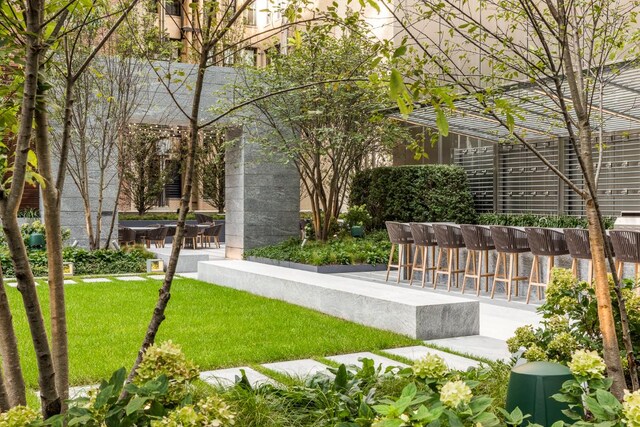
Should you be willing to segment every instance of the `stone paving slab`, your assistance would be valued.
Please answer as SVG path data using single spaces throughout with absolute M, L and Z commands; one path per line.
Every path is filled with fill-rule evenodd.
M 14 288 L 17 288 L 17 282 L 3 282 L 7 285 Z
M 478 361 L 427 347 L 423 346 L 411 346 L 409 347 L 397 348 L 384 350 L 384 352 L 407 358 L 414 361 L 419 360 L 425 357 L 429 354 L 433 354 L 442 357 L 449 368 L 464 371 L 471 367 L 475 367 L 479 365 Z
M 263 364 L 261 366 L 291 377 L 303 379 L 324 371 L 327 375 L 331 375 L 329 371 L 326 370 L 327 366 L 319 362 L 312 359 L 303 359 L 299 360 Z
M 163 280 L 165 279 L 165 275 L 149 275 L 148 278 L 156 280 Z
M 391 366 L 406 367 L 409 365 L 369 352 L 361 352 L 357 353 L 326 357 L 328 359 L 341 364 L 350 365 L 354 365 L 359 367 L 363 366 L 359 359 L 364 358 L 368 358 L 373 360 L 376 368 L 380 365 L 382 365 L 383 370 Z
M 138 276 L 116 276 L 115 279 L 122 281 L 145 281 L 146 279 L 142 277 Z
M 85 283 L 102 283 L 111 282 L 111 280 L 106 278 L 86 278 L 81 280 Z
M 78 386 L 69 388 L 69 399 L 73 399 L 83 397 L 88 397 L 88 392 L 93 389 L 95 389 L 99 387 L 99 385 L 95 384 L 94 385 Z
M 69 279 L 65 279 L 63 282 L 63 284 L 67 285 L 72 284 L 76 284 L 77 282 L 73 280 Z
M 508 360 L 511 356 L 510 352 L 508 351 L 506 341 L 490 337 L 476 335 L 474 336 L 460 337 L 443 339 L 439 339 L 427 341 L 429 343 L 453 350 L 458 352 L 465 353 L 495 361 L 500 360 Z
M 254 387 L 265 383 L 269 383 L 274 385 L 277 384 L 274 380 L 259 372 L 249 367 L 239 367 L 237 368 L 232 368 L 201 372 L 200 375 L 200 379 L 214 386 L 220 385 L 221 386 L 230 386 L 234 385 L 236 381 L 236 377 L 240 378 L 241 374 L 240 370 L 243 369 L 250 384 Z

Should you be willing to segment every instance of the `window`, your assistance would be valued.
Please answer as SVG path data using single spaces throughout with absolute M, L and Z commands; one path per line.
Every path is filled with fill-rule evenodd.
M 244 13 L 244 21 L 245 25 L 250 26 L 256 26 L 256 20 L 257 22 L 256 15 L 256 6 L 255 2 L 248 6 Z
M 167 15 L 176 16 L 182 16 L 182 4 L 181 0 L 167 0 L 165 3 L 165 12 Z
M 244 48 L 240 53 L 240 60 L 242 64 L 253 66 L 257 66 L 258 49 L 254 47 Z
M 266 55 L 266 65 L 270 65 L 272 57 L 280 53 L 281 51 L 281 47 L 279 43 L 268 49 L 265 51 Z
M 234 65 L 235 62 L 234 47 L 225 46 L 224 45 L 222 54 L 223 56 L 223 66 L 230 66 Z

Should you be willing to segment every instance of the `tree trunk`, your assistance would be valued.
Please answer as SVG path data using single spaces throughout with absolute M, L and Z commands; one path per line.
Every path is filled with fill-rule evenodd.
M 21 293 L 36 356 L 38 371 L 38 379 L 43 416 L 46 419 L 61 412 L 61 401 L 56 391 L 55 372 L 44 322 L 36 290 L 35 281 L 28 260 L 28 256 L 16 217 L 3 211 L 2 222 L 18 283 L 18 289 Z
M 44 215 L 48 268 L 49 301 L 50 309 L 52 349 L 52 359 L 55 372 L 55 385 L 59 398 L 63 403 L 68 397 L 68 344 L 64 288 L 64 276 L 62 250 L 63 250 L 60 211 L 60 192 L 56 187 L 52 171 L 49 141 L 49 126 L 44 92 L 39 92 L 38 103 L 35 114 L 36 132 L 36 149 L 39 171 L 46 183 L 41 190 L 43 197 Z M 62 169 L 67 165 L 60 165 Z
M 0 330 L 3 332 L 0 335 L 0 356 L 2 360 L 2 371 L 5 378 L 0 383 L 3 390 L 0 390 L 0 409 L 5 410 L 6 408 L 2 397 L 3 391 L 6 395 L 8 407 L 13 407 L 19 405 L 26 405 L 26 398 L 25 385 L 22 372 L 16 337 L 13 325 L 12 316 L 5 290 L 1 267 L 0 268 Z
M 201 52 L 194 91 L 192 109 L 190 118 L 189 135 L 183 189 L 176 230 L 172 246 L 172 250 L 163 284 L 159 292 L 159 296 L 150 322 L 136 360 L 126 382 L 131 382 L 147 348 L 153 344 L 159 328 L 165 317 L 165 311 L 171 296 L 171 287 L 183 241 L 186 217 L 190 207 L 195 171 L 195 156 L 198 145 L 199 133 L 199 111 L 205 71 L 207 66 L 208 50 Z

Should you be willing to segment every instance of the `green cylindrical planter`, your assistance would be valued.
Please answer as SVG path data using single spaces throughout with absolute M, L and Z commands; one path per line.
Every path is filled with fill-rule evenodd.
M 532 415 L 527 421 L 545 426 L 550 426 L 555 422 L 561 420 L 571 422 L 561 411 L 568 408 L 567 404 L 555 401 L 551 396 L 559 392 L 564 382 L 573 378 L 569 369 L 565 366 L 557 363 L 545 362 L 532 362 L 515 367 L 511 373 L 508 389 L 506 409 L 510 412 L 518 406 L 523 414 Z
M 40 233 L 32 233 L 29 237 L 29 246 L 33 248 L 36 247 L 43 247 L 45 246 L 45 242 L 44 235 Z
M 364 227 L 362 226 L 352 226 L 351 229 L 351 236 L 354 237 L 364 237 Z

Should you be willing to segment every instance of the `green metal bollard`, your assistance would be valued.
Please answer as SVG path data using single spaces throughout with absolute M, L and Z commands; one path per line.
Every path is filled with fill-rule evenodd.
M 45 246 L 45 242 L 44 235 L 40 233 L 32 233 L 29 237 L 29 247 L 36 248 L 36 247 L 41 248 Z
M 561 412 L 568 408 L 567 404 L 555 401 L 551 396 L 559 392 L 564 382 L 573 378 L 569 369 L 565 366 L 557 363 L 545 362 L 532 362 L 515 367 L 511 372 L 507 397 L 506 409 L 510 412 L 518 406 L 523 414 L 532 416 L 526 420 L 544 426 L 550 426 L 555 422 L 561 420 L 569 422 L 572 421 Z

